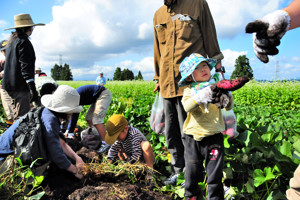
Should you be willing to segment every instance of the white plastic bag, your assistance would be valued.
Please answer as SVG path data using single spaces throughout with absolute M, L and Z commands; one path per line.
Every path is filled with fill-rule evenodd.
M 223 134 L 226 134 L 230 136 L 230 138 L 235 138 L 240 134 L 237 131 L 237 123 L 235 115 L 232 109 L 228 111 L 222 109 L 222 114 L 225 126 L 225 132 L 224 130 Z
M 159 92 L 158 92 L 154 101 L 153 106 L 152 104 L 152 109 L 150 119 L 150 124 L 151 128 L 155 133 L 159 134 L 163 134 L 165 131 L 165 118 L 163 106 L 163 99 Z

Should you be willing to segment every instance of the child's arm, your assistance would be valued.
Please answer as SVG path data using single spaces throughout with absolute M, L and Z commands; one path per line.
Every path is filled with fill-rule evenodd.
M 212 92 L 209 86 L 204 88 L 199 91 L 194 95 L 191 94 L 191 90 L 190 88 L 186 88 L 183 95 L 182 102 L 184 108 L 186 112 L 189 112 L 198 107 L 205 109 L 204 108 L 204 104 L 207 104 L 211 102 L 212 100 Z
M 109 150 L 107 159 L 112 161 L 114 162 L 118 156 L 118 153 L 121 147 L 121 143 L 118 141 L 116 141 L 110 148 Z

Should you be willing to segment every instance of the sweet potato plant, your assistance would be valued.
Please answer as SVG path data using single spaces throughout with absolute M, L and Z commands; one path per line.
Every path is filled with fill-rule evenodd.
M 237 128 L 240 135 L 236 138 L 230 140 L 228 136 L 224 136 L 224 141 L 226 149 L 224 168 L 224 185 L 230 188 L 230 196 L 236 199 L 285 199 L 285 193 L 289 186 L 289 181 L 300 162 L 300 115 L 299 113 L 300 83 L 295 81 L 273 82 L 272 83 L 266 82 L 262 83 L 254 81 L 251 81 L 242 88 L 232 93 L 235 101 L 234 111 L 237 118 Z M 163 135 L 159 135 L 153 132 L 150 127 L 149 120 L 151 112 L 151 107 L 156 94 L 151 91 L 155 88 L 155 83 L 151 81 L 108 81 L 106 86 L 112 93 L 113 98 L 106 117 L 105 122 L 113 114 L 122 114 L 128 119 L 129 123 L 136 127 L 145 134 L 151 143 L 156 156 L 154 167 L 156 171 L 160 172 L 160 179 L 162 179 L 170 174 L 170 169 L 167 149 L 165 139 Z M 177 187 L 165 186 L 160 188 L 161 192 L 169 194 L 174 199 L 183 199 L 184 189 L 180 188 L 180 182 L 183 181 L 183 176 L 180 176 Z M 59 84 L 66 84 L 76 88 L 82 85 L 91 84 L 95 84 L 94 81 L 71 81 L 73 82 L 60 81 Z M 81 114 L 78 123 L 79 131 L 87 127 L 84 117 L 89 106 L 84 106 L 84 110 Z M 200 184 L 204 194 L 206 191 L 205 176 Z M 2 114 L 1 123 L 5 122 L 5 116 L 2 109 Z M 1 130 L 3 133 L 3 125 Z

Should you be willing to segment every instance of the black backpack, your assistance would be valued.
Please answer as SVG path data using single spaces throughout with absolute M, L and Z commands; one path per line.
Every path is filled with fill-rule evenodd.
M 39 107 L 37 108 L 33 108 L 26 114 L 20 119 L 19 126 L 15 129 L 14 140 L 14 153 L 15 157 L 20 157 L 23 165 L 31 165 L 32 162 L 36 161 L 35 166 L 40 166 L 48 162 L 48 158 L 45 144 L 42 132 L 41 115 L 43 107 Z

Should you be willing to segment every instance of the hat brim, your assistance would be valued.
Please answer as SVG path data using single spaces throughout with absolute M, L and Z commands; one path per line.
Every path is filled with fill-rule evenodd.
M 117 133 L 112 136 L 108 136 L 110 135 L 106 132 L 105 138 L 105 142 L 110 145 L 114 144 L 114 142 L 115 142 L 122 131 L 121 131 Z
M 32 24 L 26 25 L 22 25 L 10 28 L 4 29 L 5 30 L 9 30 L 14 29 L 27 27 L 38 26 L 45 26 L 45 24 L 41 23 L 37 23 L 39 24 Z
M 82 106 L 71 107 L 65 106 L 54 107 L 53 104 L 52 94 L 48 94 L 43 96 L 42 95 L 41 102 L 44 106 L 50 110 L 61 113 L 79 113 L 83 110 Z

